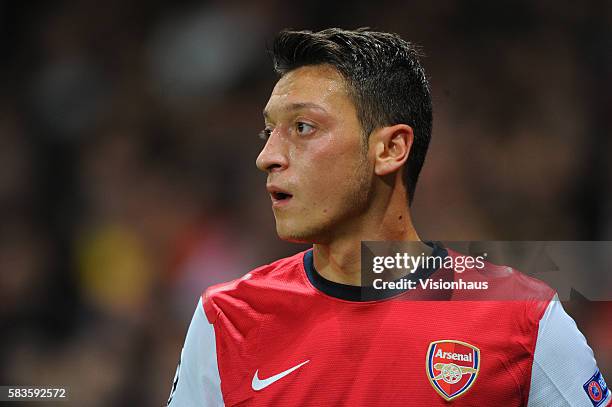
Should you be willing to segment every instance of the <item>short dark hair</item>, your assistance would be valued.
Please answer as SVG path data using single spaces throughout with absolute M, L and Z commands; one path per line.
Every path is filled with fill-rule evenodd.
M 401 38 L 396 34 L 372 31 L 366 27 L 353 30 L 331 28 L 316 32 L 283 30 L 274 39 L 272 50 L 274 68 L 281 76 L 290 71 L 306 65 L 330 64 L 339 71 L 348 84 L 348 90 L 357 110 L 358 117 L 366 137 L 376 128 L 403 123 L 412 127 L 414 134 L 413 145 L 407 161 L 404 180 L 411 205 L 419 174 L 423 165 L 430 140 L 433 120 L 430 88 L 424 70 L 419 61 L 420 53 L 417 47 Z

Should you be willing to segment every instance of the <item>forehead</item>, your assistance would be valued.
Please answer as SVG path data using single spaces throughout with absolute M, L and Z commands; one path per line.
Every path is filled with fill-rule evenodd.
M 314 65 L 301 67 L 284 74 L 276 84 L 264 111 L 264 116 L 270 116 L 279 113 L 296 106 L 317 106 L 332 114 L 342 114 L 349 110 L 353 110 L 353 104 L 349 96 L 345 80 L 336 69 L 328 65 Z

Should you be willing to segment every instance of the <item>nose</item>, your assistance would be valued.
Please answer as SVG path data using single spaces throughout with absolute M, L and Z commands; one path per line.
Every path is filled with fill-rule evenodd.
M 278 129 L 273 130 L 256 160 L 256 165 L 259 170 L 266 172 L 272 172 L 285 169 L 288 165 L 287 155 L 285 150 L 286 148 L 283 138 Z

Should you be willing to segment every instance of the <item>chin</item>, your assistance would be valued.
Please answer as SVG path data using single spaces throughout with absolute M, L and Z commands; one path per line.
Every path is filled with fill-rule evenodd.
M 277 229 L 277 233 L 280 239 L 288 242 L 299 243 L 313 243 L 314 241 L 309 236 L 302 233 L 289 232 L 283 231 L 278 231 Z
M 317 243 L 318 239 L 320 235 L 320 231 L 317 233 L 316 229 L 309 227 L 299 227 L 280 224 L 277 222 L 276 228 L 279 238 L 285 241 L 297 243 Z

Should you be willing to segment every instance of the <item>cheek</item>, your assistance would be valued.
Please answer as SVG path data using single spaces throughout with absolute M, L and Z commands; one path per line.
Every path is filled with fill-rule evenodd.
M 313 180 L 311 192 L 312 204 L 312 213 L 325 218 L 333 218 L 338 216 L 345 212 L 348 208 L 353 208 L 360 195 L 363 184 L 359 178 L 363 176 L 363 172 L 356 161 L 334 156 L 331 160 L 332 164 L 328 166 L 317 168 L 317 175 Z
M 298 148 L 290 152 L 295 163 L 300 162 L 299 166 L 293 174 L 297 178 L 296 183 L 308 187 L 302 191 L 308 194 L 308 198 L 302 203 L 306 206 L 302 210 L 307 210 L 311 215 L 318 216 L 333 217 L 344 208 L 350 206 L 358 183 L 357 177 L 362 173 L 363 159 L 363 154 L 361 141 L 358 136 L 352 135 L 355 139 L 347 140 L 342 136 L 327 135 L 310 141 L 301 152 Z
M 326 176 L 322 180 L 333 178 L 343 177 L 355 170 L 361 161 L 363 152 L 361 142 L 352 132 L 347 132 L 350 136 L 327 135 L 313 140 L 308 147 L 308 158 L 305 164 L 310 170 L 321 173 Z

